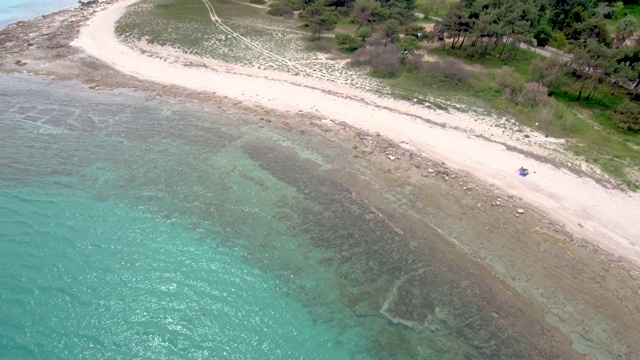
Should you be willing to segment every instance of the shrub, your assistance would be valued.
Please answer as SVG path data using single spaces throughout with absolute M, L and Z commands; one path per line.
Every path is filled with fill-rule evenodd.
M 347 7 L 338 7 L 336 10 L 336 11 L 340 17 L 345 18 L 349 17 L 351 13 L 351 9 Z
M 541 26 L 536 31 L 533 36 L 536 41 L 536 45 L 540 47 L 543 47 L 550 43 L 550 42 L 553 38 L 553 33 L 549 27 L 545 26 Z
M 330 53 L 333 51 L 333 47 L 329 41 L 325 38 L 313 38 L 313 41 L 309 43 L 308 49 L 314 51 L 324 53 Z
M 367 40 L 366 44 L 369 46 L 381 46 L 385 44 L 386 40 L 386 38 L 384 34 L 380 32 L 376 32 Z
M 568 43 L 566 37 L 563 33 L 559 32 L 555 32 L 553 37 L 549 43 L 550 46 L 560 50 L 567 50 L 568 46 Z
M 470 76 L 468 71 L 464 65 L 460 60 L 453 58 L 449 57 L 443 60 L 441 68 L 442 74 L 449 80 L 458 83 L 468 83 L 470 79 Z
M 546 60 L 535 59 L 532 63 L 530 70 L 531 78 L 535 81 L 545 86 L 550 89 L 555 89 L 561 87 L 567 68 L 565 63 L 557 57 L 553 57 Z
M 273 2 L 269 4 L 269 9 L 266 13 L 272 16 L 280 16 L 291 15 L 293 14 L 293 10 L 289 5 L 282 2 Z
M 622 129 L 627 130 L 633 130 L 635 131 L 640 130 L 640 107 L 637 103 L 633 103 L 629 101 L 625 101 L 625 102 L 617 106 L 612 112 L 611 116 L 616 125 Z
M 405 64 L 408 69 L 413 70 L 417 70 L 422 68 L 424 64 L 423 63 L 422 56 L 419 54 L 413 53 L 408 56 L 405 60 Z
M 390 44 L 386 47 L 379 46 L 372 48 L 361 48 L 356 51 L 351 61 L 351 65 L 358 66 L 368 64 L 370 65 L 375 75 L 383 77 L 391 77 L 395 76 L 400 68 L 402 58 L 401 53 L 395 45 Z
M 405 27 L 404 31 L 404 35 L 406 36 L 410 36 L 414 37 L 419 40 L 423 40 L 425 35 L 427 32 L 423 25 L 413 24 L 406 27 Z
M 360 39 L 348 34 L 339 33 L 335 35 L 335 39 L 337 44 L 344 50 L 350 51 L 354 51 L 362 45 L 362 41 Z
M 267 2 L 264 0 L 250 0 L 249 2 L 252 4 L 264 4 Z
M 386 47 L 382 47 L 371 49 L 370 56 L 372 70 L 383 76 L 395 76 L 401 65 L 401 53 L 395 45 L 390 44 Z
M 365 47 L 364 47 L 357 50 L 356 50 L 350 62 L 351 65 L 356 66 L 361 66 L 368 62 L 370 58 L 369 53 L 369 49 Z
M 467 70 L 459 60 L 451 58 L 446 58 L 443 62 L 435 61 L 431 61 L 423 63 L 424 69 L 421 73 L 428 79 L 427 81 L 435 84 L 439 83 L 447 86 L 465 84 L 470 80 L 470 76 Z
M 515 72 L 513 68 L 504 66 L 498 74 L 496 80 L 496 84 L 505 99 L 512 100 L 520 93 L 522 88 L 522 84 Z
M 524 85 L 522 92 L 518 96 L 516 100 L 518 104 L 526 106 L 535 107 L 549 105 L 550 103 L 550 99 L 548 95 L 548 88 L 539 83 L 533 82 Z

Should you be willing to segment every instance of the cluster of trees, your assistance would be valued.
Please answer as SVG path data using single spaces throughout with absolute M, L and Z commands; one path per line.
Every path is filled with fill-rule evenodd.
M 278 0 L 270 3 L 268 13 L 275 16 L 292 16 L 294 12 L 299 11 L 299 18 L 304 21 L 316 36 L 320 36 L 322 33 L 333 30 L 341 18 L 359 25 L 353 37 L 366 39 L 376 32 L 391 32 L 389 42 L 393 42 L 398 38 L 393 35 L 400 32 L 401 27 L 415 21 L 414 14 L 417 0 Z
M 569 55 L 562 61 L 536 62 L 532 72 L 535 82 L 554 92 L 575 93 L 575 101 L 594 99 L 595 94 L 618 94 L 625 89 L 628 94 L 627 101 L 617 110 L 617 114 L 640 113 L 640 46 L 625 46 L 626 42 L 634 36 L 639 27 L 634 16 L 626 14 L 624 2 L 608 0 L 462 0 L 450 5 L 441 21 L 437 23 L 432 31 L 426 31 L 415 19 L 416 0 L 277 0 L 270 4 L 269 13 L 276 16 L 291 16 L 298 10 L 299 16 L 319 39 L 323 33 L 333 30 L 340 20 L 357 24 L 354 34 L 336 34 L 336 43 L 344 50 L 370 54 L 369 59 L 394 57 L 393 63 L 397 64 L 418 48 L 421 41 L 438 41 L 471 59 L 500 58 L 506 63 L 516 58 L 523 43 L 535 46 L 551 45 L 557 48 L 568 49 Z M 614 33 L 608 31 L 606 22 L 610 19 L 617 20 Z M 620 121 L 618 125 L 631 129 L 640 129 L 640 123 L 630 126 L 628 121 Z M 637 3 L 638 0 L 623 0 Z M 434 0 L 432 4 L 442 4 Z M 380 54 L 374 55 L 376 48 Z
M 640 88 L 640 46 L 623 46 L 637 32 L 638 24 L 633 16 L 624 14 L 624 6 L 622 2 L 613 3 L 595 0 L 524 0 L 517 2 L 502 0 L 462 0 L 450 7 L 435 32 L 451 39 L 451 49 L 462 49 L 465 42 L 464 54 L 470 58 L 484 59 L 490 57 L 497 57 L 508 61 L 516 56 L 522 43 L 540 46 L 551 44 L 561 47 L 568 47 L 570 54 L 561 61 L 536 62 L 532 71 L 535 80 L 554 92 L 576 92 L 575 101 L 592 99 L 600 89 L 608 88 L 608 93 L 615 94 L 620 89 L 627 89 L 628 101 L 615 110 L 619 116 L 630 113 L 630 109 L 636 109 L 636 118 L 640 111 L 638 104 Z M 608 33 L 606 19 L 619 19 L 613 34 Z M 640 123 L 630 125 L 630 121 L 617 121 L 621 127 L 640 130 Z

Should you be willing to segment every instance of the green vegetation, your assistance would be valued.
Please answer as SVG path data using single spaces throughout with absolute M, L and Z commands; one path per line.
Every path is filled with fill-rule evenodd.
M 456 105 L 448 100 L 437 105 L 433 98 L 438 96 L 507 114 L 526 125 L 549 136 L 568 139 L 571 150 L 621 180 L 631 188 L 639 188 L 632 174 L 640 168 L 640 105 L 640 47 L 629 47 L 626 43 L 638 29 L 640 6 L 587 0 L 526 0 L 519 2 L 492 0 L 304 0 L 271 0 L 267 10 L 223 0 L 212 0 L 217 12 L 231 31 L 223 31 L 212 24 L 206 9 L 200 1 L 184 0 L 144 0 L 136 5 L 140 10 L 145 6 L 145 16 L 125 16 L 118 27 L 118 32 L 132 38 L 179 47 L 187 52 L 231 62 L 256 66 L 256 59 L 265 59 L 257 66 L 313 76 L 343 77 L 349 69 L 314 69 L 320 63 L 291 50 L 293 45 L 306 38 L 307 43 L 294 46 L 350 58 L 350 63 L 357 68 L 366 69 L 373 78 L 366 80 L 351 72 L 349 83 L 355 86 L 385 82 L 397 96 L 437 107 Z M 569 52 L 560 59 L 549 59 L 525 48 L 536 44 L 565 49 Z M 414 16 L 415 12 L 443 18 L 432 25 Z M 285 18 L 275 24 L 267 14 Z M 290 37 L 303 31 L 312 36 Z M 380 90 L 381 86 L 372 84 L 370 88 Z M 285 23 L 283 36 L 277 35 Z M 428 61 L 423 60 L 426 51 L 429 57 Z

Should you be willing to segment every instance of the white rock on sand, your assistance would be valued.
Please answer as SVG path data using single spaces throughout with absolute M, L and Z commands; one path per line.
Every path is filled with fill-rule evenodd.
M 430 117 L 444 123 L 463 123 L 466 128 L 479 127 L 472 117 L 462 114 L 453 115 L 421 108 L 410 104 L 365 93 L 344 86 L 313 79 L 302 79 L 306 86 L 301 86 L 291 83 L 287 74 L 281 76 L 288 81 L 280 81 L 272 76 L 264 77 L 244 75 L 241 67 L 229 65 L 216 71 L 204 68 L 191 68 L 146 56 L 118 41 L 114 33 L 114 25 L 126 8 L 138 0 L 128 0 L 116 3 L 99 13 L 85 25 L 73 45 L 127 75 L 163 84 L 180 86 L 199 91 L 207 91 L 241 101 L 282 111 L 307 111 L 312 107 L 317 115 L 339 120 L 356 127 L 381 134 L 397 142 L 405 142 L 417 150 L 444 161 L 449 165 L 466 171 L 547 212 L 557 220 L 566 225 L 568 230 L 614 254 L 630 260 L 640 268 L 640 194 L 607 189 L 588 178 L 582 178 L 568 172 L 508 150 L 504 146 L 474 137 L 462 131 L 442 128 L 428 124 L 416 117 Z M 516 171 L 522 164 L 536 172 L 525 178 L 518 176 Z M 232 67 L 234 73 L 223 71 Z

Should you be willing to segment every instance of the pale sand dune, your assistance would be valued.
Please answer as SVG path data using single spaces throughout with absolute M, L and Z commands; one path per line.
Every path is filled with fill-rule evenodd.
M 451 166 L 463 169 L 546 212 L 577 236 L 582 237 L 610 252 L 632 261 L 636 267 L 640 267 L 640 194 L 607 189 L 590 179 L 577 176 L 567 171 L 508 150 L 504 146 L 472 136 L 467 132 L 434 126 L 416 117 L 429 118 L 437 122 L 452 124 L 459 128 L 471 129 L 471 133 L 482 133 L 482 130 L 473 131 L 475 126 L 485 126 L 466 114 L 449 114 L 418 107 L 407 103 L 380 97 L 316 79 L 302 78 L 284 74 L 277 80 L 277 75 L 257 76 L 254 70 L 225 65 L 213 70 L 200 67 L 188 67 L 147 56 L 119 42 L 114 33 L 114 25 L 126 8 L 137 0 L 127 0 L 113 5 L 97 14 L 82 30 L 73 45 L 123 73 L 142 79 L 169 85 L 176 85 L 282 111 L 304 111 L 345 122 L 356 127 L 381 134 L 397 142 L 406 142 L 418 152 L 422 152 Z M 517 176 L 516 169 L 523 165 L 536 172 L 525 178 Z

